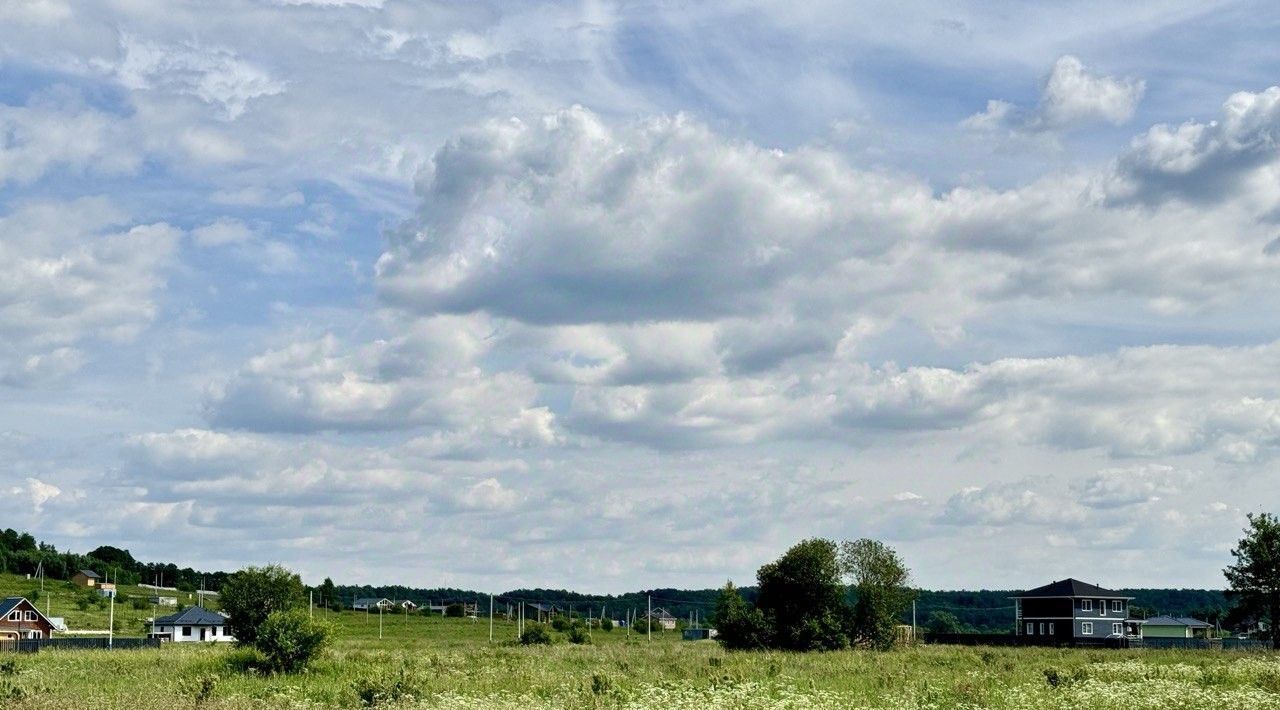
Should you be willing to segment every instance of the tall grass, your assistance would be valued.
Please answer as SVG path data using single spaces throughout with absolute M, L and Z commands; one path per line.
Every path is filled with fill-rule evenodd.
M 378 640 L 376 619 L 349 612 L 329 618 L 338 628 L 337 646 L 304 675 L 266 676 L 238 670 L 238 652 L 225 646 L 173 645 L 157 650 L 125 652 L 48 652 L 0 657 L 0 707 L 29 708 L 344 708 L 373 705 L 390 708 L 608 708 L 680 710 L 684 708 L 936 708 L 1081 709 L 1238 707 L 1280 709 L 1280 656 L 1189 651 L 1128 651 L 921 646 L 887 653 L 856 651 L 807 654 L 727 653 L 711 642 L 682 642 L 669 633 L 650 642 L 621 630 L 594 633 L 592 645 L 515 646 L 513 625 L 495 624 L 496 643 L 490 644 L 485 620 L 383 617 L 383 640 Z

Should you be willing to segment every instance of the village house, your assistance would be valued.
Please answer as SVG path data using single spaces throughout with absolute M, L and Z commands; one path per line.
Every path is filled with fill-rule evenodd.
M 651 618 L 656 625 L 663 630 L 675 630 L 677 627 L 677 618 L 662 608 L 656 608 L 646 615 Z
M 1015 601 L 1015 632 L 1018 636 L 1029 637 L 1049 643 L 1102 643 L 1109 639 L 1131 638 L 1141 636 L 1141 621 L 1128 618 L 1129 603 L 1133 597 L 1070 578 L 1032 589 L 1012 597 Z
M 116 585 L 114 583 L 106 582 L 102 582 L 97 585 L 97 592 L 100 597 L 114 599 L 117 595 Z
M 352 608 L 354 610 L 376 611 L 380 609 L 384 611 L 389 610 L 393 607 L 393 603 L 388 598 L 358 598 L 353 601 Z
M 76 585 L 86 587 L 97 587 L 99 576 L 92 570 L 83 569 L 78 571 L 71 577 L 71 581 Z
M 1142 634 L 1144 638 L 1167 638 L 1204 639 L 1208 638 L 1212 625 L 1200 620 L 1188 617 L 1177 617 L 1162 615 L 1146 619 L 1142 627 Z
M 8 597 L 0 601 L 0 641 L 15 641 L 21 639 L 50 639 L 56 625 L 24 597 Z
M 193 606 L 178 613 L 157 618 L 152 623 L 152 630 L 149 637 L 171 642 L 229 642 L 235 640 L 226 629 L 227 617 L 198 606 Z
M 397 604 L 401 609 L 407 611 L 413 611 L 417 609 L 418 605 L 412 601 L 407 599 Z

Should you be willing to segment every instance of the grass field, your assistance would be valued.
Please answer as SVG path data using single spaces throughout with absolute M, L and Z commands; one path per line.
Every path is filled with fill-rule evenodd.
M 845 708 L 1125 708 L 1280 708 L 1280 656 L 1186 651 L 1132 651 L 919 647 L 884 653 L 857 651 L 807 654 L 723 652 L 714 642 L 681 642 L 674 633 L 655 634 L 653 642 L 621 630 L 594 633 L 592 645 L 515 646 L 513 623 L 495 623 L 495 643 L 490 644 L 488 621 L 386 614 L 379 640 L 377 616 L 358 613 L 324 614 L 335 630 L 335 646 L 306 675 L 274 677 L 236 671 L 237 651 L 226 646 L 174 645 L 146 651 L 50 651 L 0 656 L 0 706 L 20 709 L 73 708 L 349 708 L 376 702 L 381 707 L 537 709 L 546 708 Z

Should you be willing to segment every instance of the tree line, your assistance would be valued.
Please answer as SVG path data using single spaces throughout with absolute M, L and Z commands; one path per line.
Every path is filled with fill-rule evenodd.
M 218 591 L 230 574 L 221 571 L 204 572 L 170 563 L 150 563 L 138 561 L 126 550 L 111 546 L 100 546 L 86 554 L 60 551 L 52 544 L 38 541 L 31 534 L 10 529 L 0 530 L 0 571 L 18 574 L 43 575 L 50 579 L 66 580 L 82 569 L 89 569 L 113 582 L 124 584 L 157 583 L 189 592 L 199 590 L 202 584 L 210 591 Z

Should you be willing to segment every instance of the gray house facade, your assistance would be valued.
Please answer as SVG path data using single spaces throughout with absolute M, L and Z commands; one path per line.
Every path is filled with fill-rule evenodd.
M 1069 578 L 1032 589 L 1012 597 L 1015 602 L 1015 632 L 1018 636 L 1029 637 L 1051 644 L 1105 643 L 1110 639 L 1132 638 L 1140 635 L 1140 621 L 1128 618 L 1129 607 L 1132 597 L 1075 579 Z

